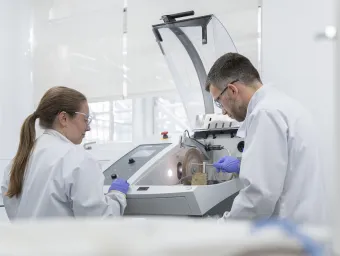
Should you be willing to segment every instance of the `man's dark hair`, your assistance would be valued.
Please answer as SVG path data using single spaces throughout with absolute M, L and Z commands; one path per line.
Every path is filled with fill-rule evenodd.
M 221 84 L 223 82 L 229 83 L 235 80 L 239 80 L 241 82 L 247 85 L 252 83 L 256 81 L 262 83 L 258 72 L 249 60 L 249 59 L 240 54 L 236 53 L 227 53 L 222 56 L 218 59 L 216 61 L 210 70 L 207 78 L 205 90 L 210 91 L 211 84 L 212 84 L 223 91 L 225 84 Z

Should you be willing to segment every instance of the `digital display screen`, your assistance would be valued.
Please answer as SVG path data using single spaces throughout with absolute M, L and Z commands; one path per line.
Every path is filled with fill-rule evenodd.
M 148 157 L 152 155 L 155 151 L 156 150 L 148 149 L 143 149 L 139 150 L 135 153 L 132 155 L 131 156 L 132 158 L 137 157 Z
M 140 187 L 136 190 L 139 191 L 146 191 L 150 188 L 148 187 Z

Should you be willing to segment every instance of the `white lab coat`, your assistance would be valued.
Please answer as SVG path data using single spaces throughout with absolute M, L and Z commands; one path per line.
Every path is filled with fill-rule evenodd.
M 75 145 L 57 131 L 53 130 L 46 130 L 37 140 L 26 170 L 22 193 L 19 198 L 14 197 L 10 198 L 4 195 L 8 189 L 9 179 L 9 175 L 11 164 L 6 168 L 1 188 L 5 209 L 10 220 L 25 218 L 36 219 L 52 217 L 93 217 L 97 216 L 101 217 L 122 215 L 126 206 L 126 198 L 123 193 L 116 191 L 112 191 L 105 195 L 103 191 L 104 181 L 104 176 L 98 163 L 82 148 Z
M 319 167 L 318 145 L 311 114 L 301 105 L 293 99 L 271 87 L 263 86 L 253 96 L 248 106 L 246 118 L 238 132 L 238 136 L 245 138 L 245 145 L 240 170 L 240 178 L 244 186 L 234 201 L 231 211 L 224 214 L 223 219 L 233 218 L 240 219 L 260 219 L 274 217 L 287 218 L 298 223 L 307 223 L 322 224 L 325 220 L 325 193 L 324 174 Z

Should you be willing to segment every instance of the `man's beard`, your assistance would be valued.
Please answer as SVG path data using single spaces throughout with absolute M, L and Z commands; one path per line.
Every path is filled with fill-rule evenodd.
M 233 119 L 237 120 L 239 122 L 243 122 L 245 120 L 247 112 L 247 107 L 246 107 L 241 104 L 238 106 L 237 107 L 236 103 L 235 101 L 234 105 L 232 113 L 231 113 L 233 117 Z

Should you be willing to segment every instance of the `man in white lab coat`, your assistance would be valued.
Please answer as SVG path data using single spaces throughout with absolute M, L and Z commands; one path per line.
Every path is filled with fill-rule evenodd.
M 263 85 L 258 72 L 247 58 L 237 53 L 228 53 L 219 58 L 212 67 L 207 77 L 206 90 L 210 92 L 216 104 L 226 113 L 238 121 L 243 123 L 238 132 L 238 136 L 245 138 L 245 145 L 241 164 L 236 158 L 227 156 L 214 164 L 218 171 L 238 173 L 244 187 L 237 196 L 234 201 L 231 211 L 224 214 L 223 219 L 232 218 L 236 219 L 287 218 L 298 223 L 324 223 L 324 211 L 325 191 L 323 173 L 319 168 L 318 157 L 318 146 L 314 129 L 314 122 L 310 113 L 296 101 L 272 87 Z

